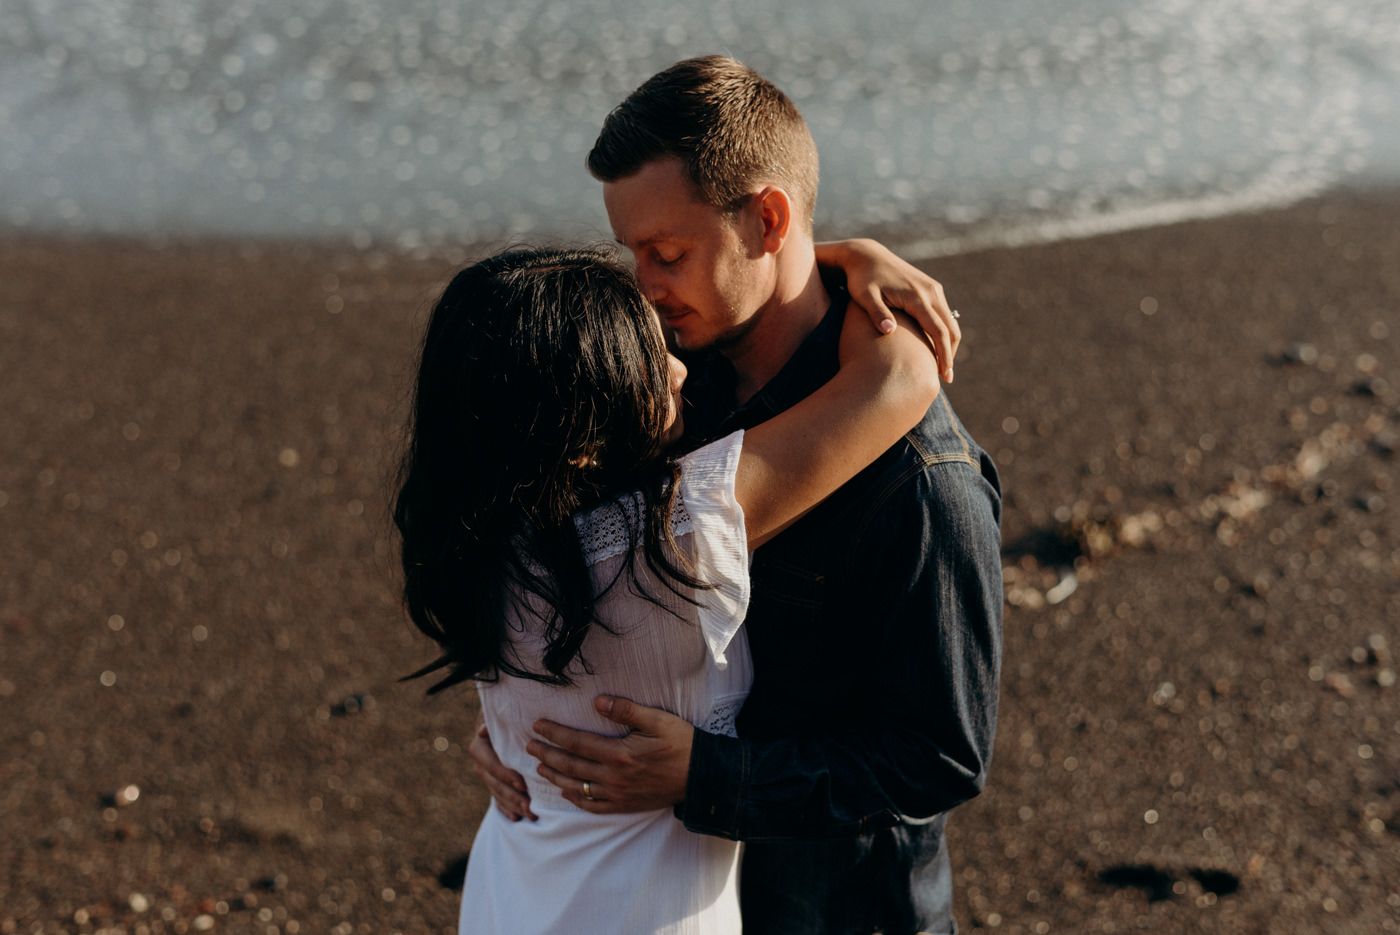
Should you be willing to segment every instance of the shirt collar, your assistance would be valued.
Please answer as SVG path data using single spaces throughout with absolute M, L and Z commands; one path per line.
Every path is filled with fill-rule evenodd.
M 716 438 L 738 429 L 748 429 L 789 408 L 830 380 L 839 367 L 838 350 L 845 309 L 849 299 L 843 287 L 833 283 L 825 283 L 832 301 L 825 315 L 775 376 L 771 379 L 742 406 L 733 409 L 735 374 L 732 364 L 719 351 L 708 352 L 691 371 L 695 374 L 687 385 L 687 428 L 700 437 Z

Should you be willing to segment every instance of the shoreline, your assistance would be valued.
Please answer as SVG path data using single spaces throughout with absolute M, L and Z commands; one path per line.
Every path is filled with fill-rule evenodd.
M 1286 211 L 1304 202 L 1372 196 L 1387 197 L 1400 187 L 1376 180 L 1320 184 L 1282 196 L 1272 191 L 1266 179 L 1247 191 L 1196 198 L 1159 201 L 1109 213 L 1039 219 L 1027 218 L 987 225 L 973 225 L 931 236 L 921 227 L 907 221 L 858 225 L 843 231 L 824 224 L 817 232 L 818 240 L 864 237 L 882 240 L 911 262 L 926 263 L 995 250 L 1014 250 L 1177 225 Z M 32 230 L 0 227 L 0 243 L 40 243 L 56 246 L 90 244 L 135 245 L 157 250 L 175 246 L 189 247 L 296 250 L 379 258 L 381 262 L 406 261 L 459 263 L 518 244 L 612 243 L 610 232 L 575 221 L 573 234 L 560 230 L 511 235 L 497 235 L 400 244 L 391 236 L 374 237 L 362 231 L 339 236 L 289 235 L 245 235 L 213 232 L 175 233 Z
M 1393 932 L 1400 913 L 1400 732 L 1391 621 L 1400 615 L 1400 542 L 1394 454 L 1399 445 L 1400 191 L 1331 193 L 1290 207 L 1012 249 L 987 249 L 925 263 L 963 311 L 964 343 L 948 398 L 1003 472 L 1008 601 L 1001 723 L 989 788 L 950 820 L 959 925 L 969 931 Z M 466 853 L 485 802 L 464 754 L 476 703 L 470 689 L 425 700 L 421 685 L 396 682 L 431 656 L 397 609 L 386 493 L 421 318 L 453 262 L 324 243 L 41 238 L 0 236 L 0 418 L 12 456 L 1 461 L 0 657 L 0 826 L 14 843 L 0 873 L 0 933 L 47 929 L 146 933 L 221 930 L 444 932 L 456 925 L 457 895 L 442 882 Z

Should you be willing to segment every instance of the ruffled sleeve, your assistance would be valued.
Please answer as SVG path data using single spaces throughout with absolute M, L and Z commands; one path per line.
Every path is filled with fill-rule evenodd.
M 743 431 L 738 431 L 698 449 L 680 459 L 682 475 L 678 497 L 690 518 L 698 579 L 713 588 L 697 592 L 701 630 L 716 666 L 721 669 L 729 665 L 724 653 L 744 620 L 750 597 L 749 556 L 743 512 L 735 496 L 735 477 L 742 447 Z

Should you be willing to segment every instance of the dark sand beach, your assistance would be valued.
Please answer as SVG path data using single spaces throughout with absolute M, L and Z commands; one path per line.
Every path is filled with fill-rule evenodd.
M 1400 932 L 1400 633 L 1400 410 L 1400 193 L 1335 195 L 1278 211 L 931 262 L 963 316 L 966 338 L 949 398 L 1003 469 L 1008 608 L 1000 733 L 989 787 L 951 822 L 961 928 L 1005 932 Z M 8 239 L 0 247 L 0 933 L 443 933 L 455 928 L 461 867 L 486 800 L 464 752 L 476 708 L 470 689 L 424 699 L 424 684 L 396 682 L 432 656 L 398 610 L 387 497 L 418 327 L 450 264 L 319 246 Z

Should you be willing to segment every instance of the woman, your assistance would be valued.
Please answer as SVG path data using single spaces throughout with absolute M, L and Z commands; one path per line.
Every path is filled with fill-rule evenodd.
M 729 732 L 752 675 L 740 628 L 748 601 L 747 554 L 854 476 L 918 422 L 937 392 L 936 362 L 912 328 L 880 338 L 859 310 L 848 315 L 838 376 L 806 400 L 768 422 L 672 460 L 665 449 L 681 436 L 683 366 L 666 352 L 659 324 L 630 273 L 607 254 L 590 250 L 533 250 L 503 254 L 470 267 L 455 277 L 434 309 L 425 337 L 395 518 L 402 535 L 406 604 L 415 623 L 442 646 L 442 657 L 422 672 L 448 670 L 433 691 L 475 677 L 487 725 L 501 760 L 529 775 L 536 822 L 510 823 L 494 808 L 487 813 L 473 847 L 463 897 L 462 932 L 737 932 L 736 843 L 687 833 L 668 811 L 599 817 L 576 809 L 526 767 L 530 723 L 542 717 L 603 733 L 616 730 L 591 707 L 594 695 L 607 692 L 673 711 L 710 731 Z

